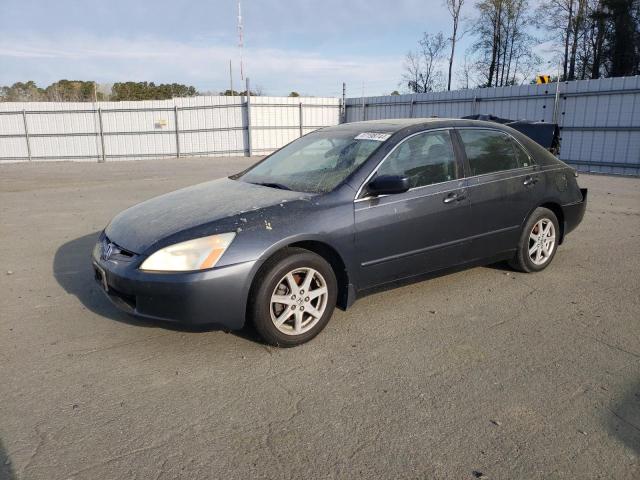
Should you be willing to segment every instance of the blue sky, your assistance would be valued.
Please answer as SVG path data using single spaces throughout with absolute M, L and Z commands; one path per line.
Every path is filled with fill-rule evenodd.
M 239 82 L 236 22 L 236 0 L 101 0 L 2 0 L 0 5 L 0 85 L 32 79 L 43 86 L 59 79 L 94 79 L 102 83 L 130 80 L 185 83 L 194 85 L 201 90 L 219 91 L 228 88 L 228 61 L 233 57 L 237 87 Z M 281 95 L 293 90 L 316 96 L 340 95 L 342 81 L 347 82 L 348 95 L 361 95 L 363 82 L 366 96 L 387 93 L 399 87 L 404 54 L 414 47 L 422 32 L 450 31 L 450 19 L 441 0 L 295 0 L 242 0 L 245 25 L 245 69 L 253 84 L 261 86 L 267 94 Z M 467 0 L 466 15 L 472 15 L 474 0 Z M 468 38 L 459 50 L 461 59 Z

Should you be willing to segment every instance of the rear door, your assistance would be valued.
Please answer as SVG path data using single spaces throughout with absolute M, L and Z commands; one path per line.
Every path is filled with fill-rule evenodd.
M 522 223 L 535 204 L 540 194 L 538 170 L 530 155 L 511 135 L 498 130 L 479 128 L 459 128 L 457 133 L 465 155 L 465 167 L 468 178 L 468 193 L 471 214 L 469 227 L 473 240 L 469 246 L 468 255 L 470 260 L 485 258 L 515 249 L 518 242 Z
M 369 197 L 362 191 L 354 203 L 354 210 L 356 234 L 355 241 L 359 267 L 359 287 L 364 288 L 461 263 L 470 216 L 461 156 L 456 155 L 450 129 L 441 129 L 414 134 L 401 141 L 383 161 L 370 179 L 378 175 L 403 175 L 409 177 L 411 186 L 409 191 L 400 194 Z

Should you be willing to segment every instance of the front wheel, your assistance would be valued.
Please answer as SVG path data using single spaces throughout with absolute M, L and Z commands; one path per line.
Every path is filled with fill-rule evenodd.
M 550 209 L 539 207 L 531 214 L 522 231 L 516 255 L 510 264 L 514 269 L 527 273 L 540 271 L 547 267 L 551 262 L 556 252 L 559 240 L 559 224 L 556 216 Z
M 318 255 L 306 250 L 297 248 L 289 248 L 266 262 L 255 279 L 248 312 L 257 331 L 266 342 L 273 345 L 284 347 L 296 346 L 312 339 L 325 327 L 332 315 L 337 300 L 337 283 L 334 272 L 328 262 Z

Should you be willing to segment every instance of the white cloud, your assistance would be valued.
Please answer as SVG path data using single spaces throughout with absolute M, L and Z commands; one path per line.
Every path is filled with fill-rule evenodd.
M 236 47 L 207 45 L 165 40 L 153 37 L 125 38 L 99 38 L 87 36 L 78 36 L 73 38 L 57 39 L 35 37 L 16 39 L 0 38 L 0 57 L 5 67 L 0 74 L 0 83 L 5 84 L 32 79 L 44 84 L 62 78 L 95 79 L 101 82 L 111 82 L 128 80 L 191 83 L 203 90 L 220 90 L 228 87 L 228 59 L 233 59 L 236 79 L 238 78 L 239 52 Z M 352 94 L 359 94 L 365 81 L 365 95 L 385 93 L 396 88 L 401 74 L 402 58 L 367 56 L 331 56 L 297 50 L 283 50 L 272 48 L 245 49 L 244 56 L 245 71 L 251 78 L 254 85 L 262 85 L 269 94 L 285 94 L 293 90 L 315 95 L 338 95 L 342 81 L 346 81 Z

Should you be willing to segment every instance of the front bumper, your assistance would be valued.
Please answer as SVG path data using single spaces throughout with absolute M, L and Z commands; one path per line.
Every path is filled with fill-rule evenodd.
M 564 233 L 565 235 L 572 231 L 579 225 L 583 218 L 586 210 L 588 189 L 580 189 L 582 196 L 582 201 L 563 206 L 564 224 Z
M 244 325 L 247 300 L 254 269 L 256 265 L 254 261 L 198 272 L 172 273 L 155 273 L 143 272 L 137 268 L 137 262 L 131 262 L 102 259 L 98 253 L 99 249 L 94 249 L 92 259 L 96 280 L 113 304 L 131 314 L 157 320 L 176 322 L 192 325 L 214 324 L 231 329 L 240 329 Z

